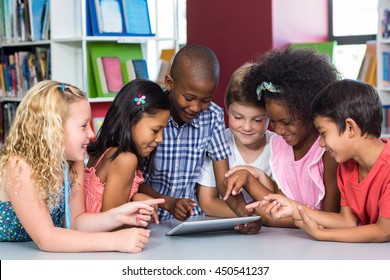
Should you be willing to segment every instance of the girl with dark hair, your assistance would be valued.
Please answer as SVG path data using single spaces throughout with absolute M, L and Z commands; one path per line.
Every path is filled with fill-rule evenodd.
M 87 149 L 90 156 L 85 172 L 84 184 L 86 209 L 89 212 L 103 212 L 132 200 L 144 200 L 150 198 L 146 195 L 137 193 L 139 184 L 143 183 L 142 167 L 144 158 L 150 155 L 153 158 L 158 144 L 162 141 L 163 131 L 168 121 L 170 104 L 168 96 L 164 93 L 160 86 L 149 80 L 136 79 L 125 85 L 118 93 L 108 111 L 95 141 L 90 143 Z M 154 221 L 158 221 L 156 214 Z

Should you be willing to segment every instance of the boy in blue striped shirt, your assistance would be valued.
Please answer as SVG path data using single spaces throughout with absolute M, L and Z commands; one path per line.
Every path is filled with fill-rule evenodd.
M 141 185 L 139 191 L 154 197 L 165 198 L 165 203 L 159 205 L 159 217 L 162 221 L 173 217 L 179 220 L 186 220 L 189 216 L 203 214 L 197 202 L 196 183 L 206 155 L 212 159 L 214 167 L 217 185 L 220 190 L 224 192 L 223 182 L 229 167 L 227 158 L 230 153 L 225 131 L 223 110 L 211 101 L 218 84 L 220 72 L 219 63 L 214 53 L 208 47 L 197 45 L 187 45 L 178 52 L 173 61 L 170 73 L 165 79 L 165 83 L 171 102 L 171 115 L 163 136 L 163 141 L 158 145 L 154 160 L 150 168 L 144 171 L 145 183 Z M 235 211 L 238 216 L 245 216 L 245 202 L 243 197 L 231 197 L 227 203 Z

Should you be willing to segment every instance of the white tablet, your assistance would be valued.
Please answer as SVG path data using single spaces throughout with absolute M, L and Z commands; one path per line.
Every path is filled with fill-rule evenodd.
M 260 216 L 253 216 L 230 218 L 220 218 L 205 216 L 199 215 L 201 216 L 195 216 L 190 218 L 186 221 L 179 224 L 167 232 L 166 235 L 179 235 L 195 233 L 220 231 L 233 230 L 235 225 L 243 224 L 244 223 L 253 222 L 260 219 Z

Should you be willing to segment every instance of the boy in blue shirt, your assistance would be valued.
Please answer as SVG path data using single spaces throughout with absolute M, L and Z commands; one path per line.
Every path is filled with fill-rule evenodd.
M 171 115 L 163 136 L 163 142 L 159 143 L 152 167 L 144 171 L 145 183 L 140 186 L 140 191 L 154 197 L 164 197 L 167 201 L 160 205 L 159 218 L 163 220 L 173 218 L 180 220 L 186 220 L 189 216 L 203 214 L 197 202 L 196 189 L 196 182 L 206 155 L 212 159 L 218 188 L 224 193 L 223 182 L 225 178 L 224 174 L 229 170 L 227 157 L 230 153 L 225 132 L 223 109 L 211 101 L 218 84 L 220 72 L 219 63 L 214 53 L 208 47 L 197 45 L 187 45 L 178 52 L 173 61 L 170 73 L 165 79 L 165 83 L 171 102 Z M 238 216 L 246 216 L 245 209 L 245 202 L 242 196 L 228 200 L 228 206 L 233 208 Z

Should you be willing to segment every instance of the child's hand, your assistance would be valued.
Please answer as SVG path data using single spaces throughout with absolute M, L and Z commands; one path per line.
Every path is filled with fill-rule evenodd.
M 154 199 L 150 196 L 142 193 L 137 193 L 132 197 L 132 201 L 143 201 L 151 199 Z M 149 221 L 149 224 L 153 222 L 153 221 L 157 224 L 159 224 L 158 212 L 158 208 L 159 208 L 158 204 L 153 204 L 155 205 L 151 205 L 154 207 L 154 211 L 152 215 L 152 220 Z
M 182 199 L 177 199 L 169 211 L 176 219 L 183 221 L 187 220 L 190 216 L 194 215 L 193 209 L 191 208 L 198 205 L 193 201 L 189 199 L 185 198 L 180 198 Z
M 249 176 L 253 176 L 248 170 L 244 169 L 241 169 L 229 175 L 224 182 L 226 190 L 223 200 L 227 200 L 230 194 L 234 196 L 240 193 L 241 193 L 243 187 L 247 185 L 249 181 Z
M 259 206 L 268 214 L 274 219 L 279 219 L 291 216 L 294 220 L 300 220 L 301 217 L 297 209 L 298 204 L 294 201 L 285 196 L 277 194 L 270 194 L 266 196 L 260 201 Z
M 137 253 L 142 251 L 148 241 L 150 234 L 150 230 L 145 229 L 141 228 L 129 228 L 109 233 L 115 235 L 115 247 L 117 251 L 129 253 Z
M 324 227 L 316 222 L 312 219 L 310 217 L 302 206 L 298 206 L 297 208 L 302 219 L 298 220 L 294 220 L 296 226 L 302 229 L 307 233 L 314 238 L 318 240 L 321 240 L 321 233 L 323 233 Z
M 112 209 L 114 213 L 114 218 L 119 221 L 120 225 L 118 226 L 127 225 L 140 226 L 144 227 L 148 226 L 151 216 L 155 211 L 154 205 L 157 205 L 166 201 L 163 199 L 151 199 L 149 200 L 133 202 L 129 202 L 125 204 L 116 208 Z
M 244 234 L 255 234 L 259 232 L 262 226 L 262 220 L 260 219 L 258 220 L 253 222 L 237 225 L 233 228 L 236 230 Z
M 259 208 L 260 210 L 260 201 L 257 201 L 246 205 L 245 207 L 248 214 L 248 215 L 252 215 L 258 212 L 257 211 Z

